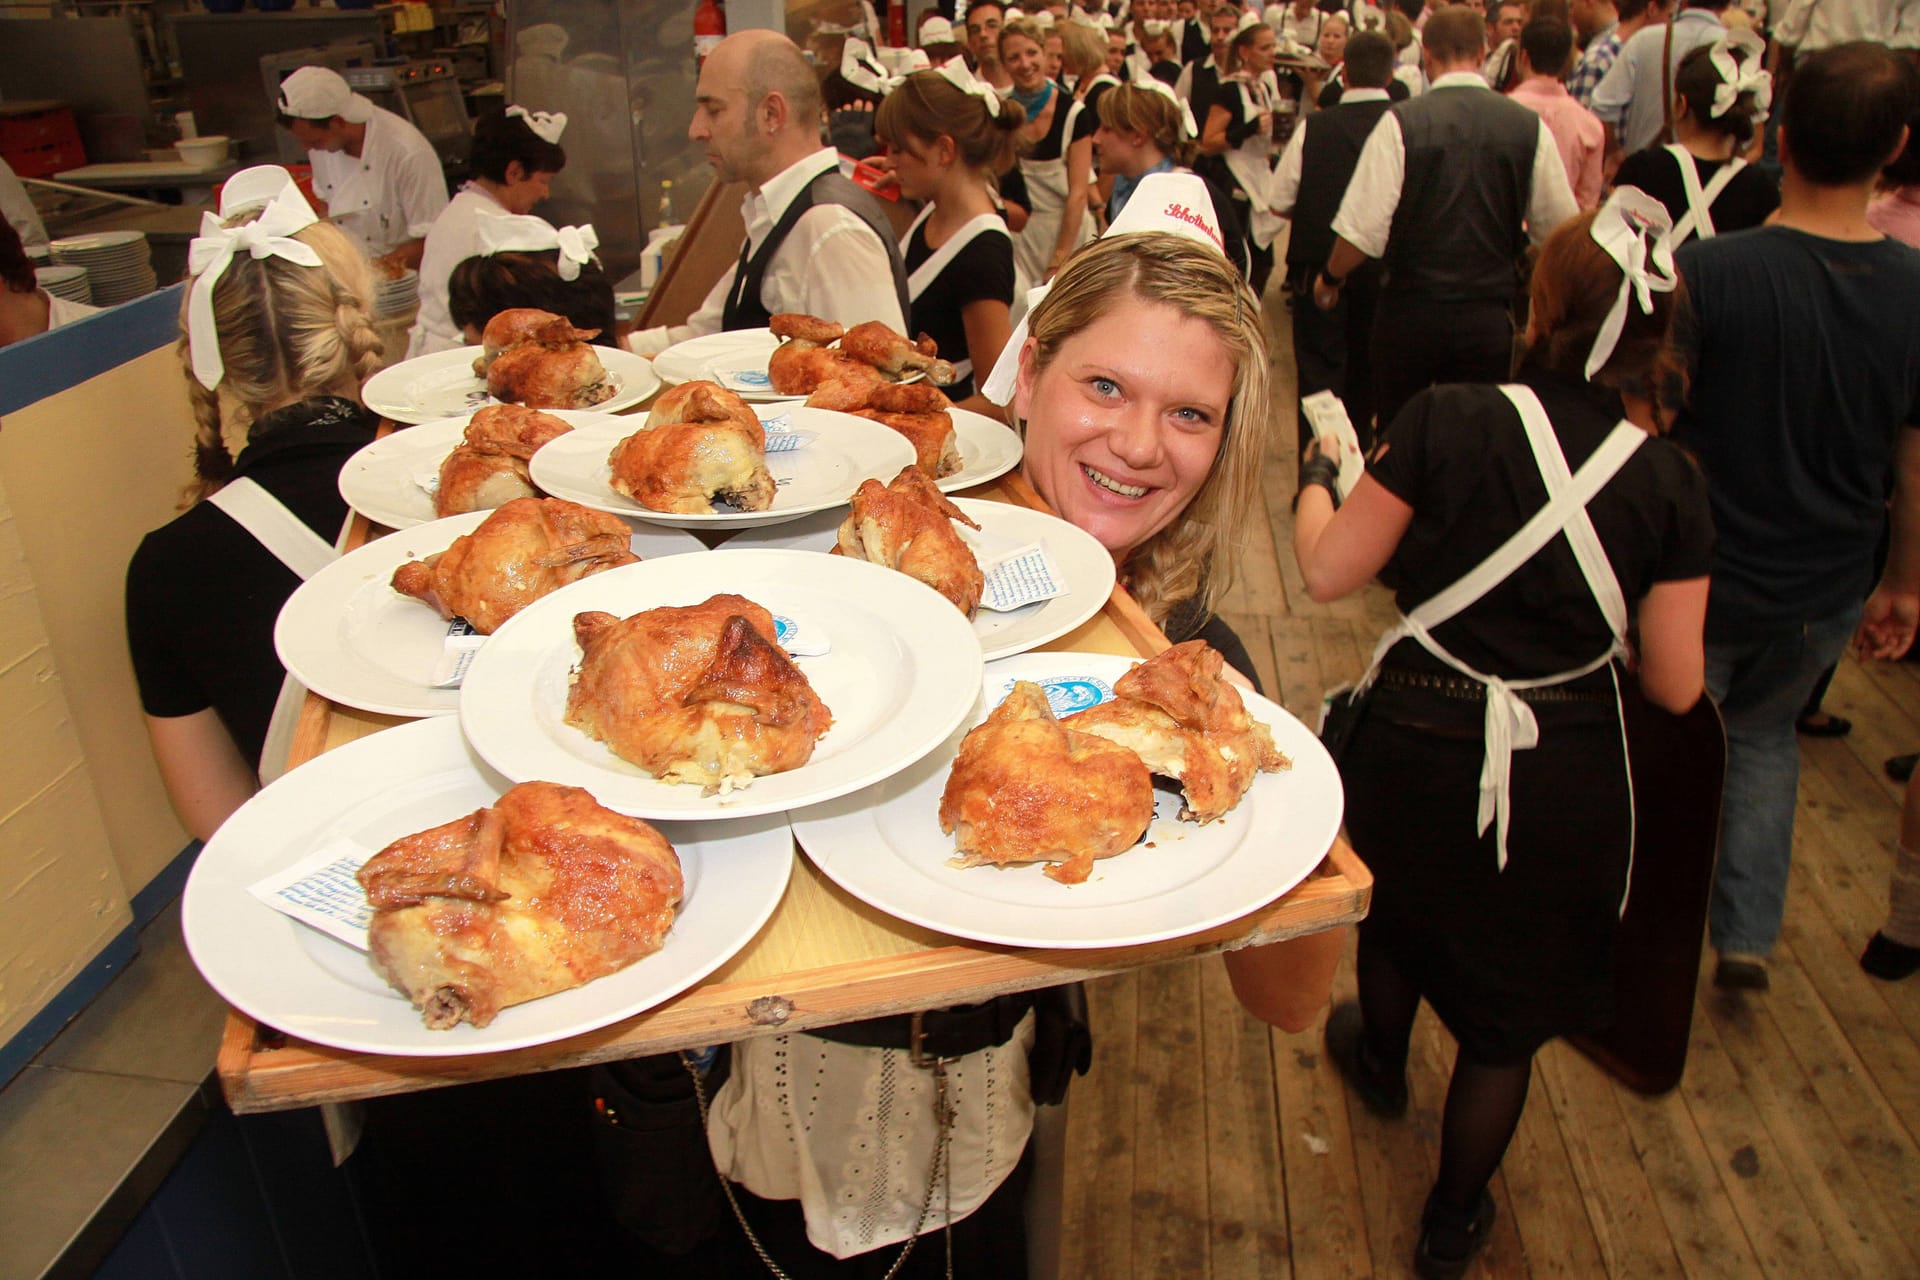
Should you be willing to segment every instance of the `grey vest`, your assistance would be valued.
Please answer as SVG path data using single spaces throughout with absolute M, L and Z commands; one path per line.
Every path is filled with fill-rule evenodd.
M 1497 94 L 1466 86 L 1437 90 L 1392 107 L 1405 143 L 1406 161 L 1402 194 L 1393 218 L 1386 257 L 1388 291 L 1440 301 L 1506 300 L 1517 290 L 1526 238 L 1523 224 L 1530 198 L 1540 119 L 1534 112 Z

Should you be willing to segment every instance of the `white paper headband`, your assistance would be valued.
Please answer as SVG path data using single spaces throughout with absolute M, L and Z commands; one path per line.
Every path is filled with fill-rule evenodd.
M 1652 314 L 1652 293 L 1673 291 L 1678 282 L 1670 244 L 1672 227 L 1670 215 L 1658 200 L 1633 186 L 1617 186 L 1594 218 L 1589 234 L 1621 269 L 1624 276 L 1614 303 L 1604 320 L 1586 364 L 1585 375 L 1590 380 L 1611 359 L 1625 324 L 1630 300 L 1636 299 L 1642 312 Z
M 1198 140 L 1199 128 L 1189 103 L 1179 98 L 1174 89 L 1157 78 L 1151 77 L 1135 82 L 1130 86 L 1138 90 L 1154 93 L 1167 99 L 1176 106 L 1182 138 L 1189 140 Z
M 841 77 L 857 88 L 876 95 L 885 95 L 899 82 L 890 76 L 873 55 L 870 46 L 863 40 L 849 36 L 844 42 L 839 69 Z
M 572 281 L 578 278 L 582 267 L 591 261 L 599 242 L 595 230 L 590 224 L 557 227 L 536 216 L 483 213 L 477 222 L 477 233 L 487 255 L 503 252 L 540 252 L 558 249 L 558 274 L 562 280 Z
M 560 112 L 532 112 L 523 106 L 516 105 L 507 107 L 505 114 L 508 118 L 522 118 L 534 133 L 549 144 L 558 145 L 568 120 L 567 114 Z
M 976 76 L 962 59 L 955 58 L 937 68 L 937 72 L 962 91 L 977 98 L 985 105 L 990 119 L 997 118 L 1006 102 L 990 84 Z
M 1131 234 L 1168 233 L 1202 244 L 1225 258 L 1224 243 L 1210 194 L 1203 179 L 1191 173 L 1156 173 L 1143 176 L 1119 216 L 1100 238 L 1105 239 Z M 1029 335 L 1028 318 L 1050 292 L 1050 282 L 1028 290 L 1026 315 L 1018 322 L 994 367 L 979 390 L 993 403 L 1005 405 L 1011 402 L 1017 380 L 1021 351 Z
M 1709 58 L 1720 77 L 1710 114 L 1716 120 L 1733 109 L 1742 94 L 1752 94 L 1754 121 L 1766 119 L 1771 104 L 1772 76 L 1761 66 L 1765 48 L 1751 32 L 1739 31 L 1730 33 L 1712 45 Z M 1747 58 L 1738 62 L 1732 54 L 1735 48 L 1746 50 Z
M 200 234 L 189 245 L 188 268 L 193 280 L 189 297 L 188 332 L 192 369 L 197 380 L 208 390 L 214 390 L 225 376 L 214 312 L 213 291 L 237 253 L 244 251 L 256 260 L 274 256 L 307 267 L 323 266 L 317 251 L 292 237 L 320 219 L 288 175 L 285 183 L 253 222 L 225 228 L 222 216 L 211 213 L 202 215 Z M 235 209 L 247 207 L 253 200 L 235 202 Z

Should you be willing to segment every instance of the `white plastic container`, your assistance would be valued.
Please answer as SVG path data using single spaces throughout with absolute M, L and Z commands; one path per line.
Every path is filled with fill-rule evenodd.
M 229 151 L 229 138 L 224 135 L 210 135 L 191 139 L 184 138 L 176 144 L 176 150 L 184 163 L 200 169 L 213 169 L 225 162 Z

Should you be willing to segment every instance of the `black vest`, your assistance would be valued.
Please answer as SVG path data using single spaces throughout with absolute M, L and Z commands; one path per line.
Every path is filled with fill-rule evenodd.
M 1292 229 L 1286 259 L 1290 266 L 1316 268 L 1324 266 L 1335 240 L 1331 226 L 1367 138 L 1393 103 L 1385 99 L 1335 105 L 1310 116 L 1300 127 L 1305 128 L 1299 189 L 1292 215 Z
M 1406 162 L 1402 193 L 1392 220 L 1386 258 L 1388 291 L 1440 301 L 1507 300 L 1515 293 L 1526 240 L 1523 224 L 1529 204 L 1541 118 L 1527 108 L 1493 92 L 1469 87 L 1448 87 L 1393 106 L 1405 142 Z
M 1207 58 L 1211 50 L 1208 19 L 1198 16 L 1185 21 L 1179 54 L 1181 62 L 1198 64 Z
M 750 242 L 743 244 L 733 286 L 723 311 L 722 330 L 766 328 L 772 316 L 761 300 L 761 284 L 773 256 L 807 210 L 817 205 L 839 205 L 854 213 L 872 229 L 887 252 L 904 321 L 911 314 L 907 278 L 902 257 L 889 223 L 874 196 L 841 175 L 837 168 L 821 172 L 794 198 L 756 252 L 749 257 Z

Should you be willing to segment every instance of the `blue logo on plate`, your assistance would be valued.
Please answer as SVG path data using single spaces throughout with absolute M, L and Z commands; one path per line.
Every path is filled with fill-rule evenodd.
M 1106 681 L 1092 677 L 1056 677 L 1032 681 L 1041 686 L 1056 717 L 1061 717 L 1087 709 L 1114 698 L 1113 690 Z M 1003 695 L 1012 691 L 1015 681 L 1005 683 Z
M 765 389 L 770 387 L 770 376 L 766 371 L 755 369 L 743 369 L 730 372 L 730 377 L 733 382 L 741 386 L 757 389 Z

